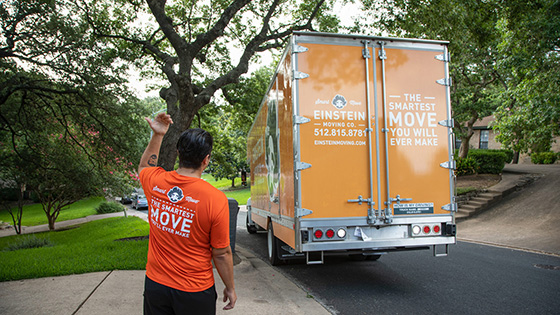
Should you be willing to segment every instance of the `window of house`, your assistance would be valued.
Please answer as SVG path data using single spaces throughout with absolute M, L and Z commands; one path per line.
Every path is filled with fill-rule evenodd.
M 480 135 L 479 148 L 482 149 L 488 149 L 489 131 L 490 130 L 481 130 Z

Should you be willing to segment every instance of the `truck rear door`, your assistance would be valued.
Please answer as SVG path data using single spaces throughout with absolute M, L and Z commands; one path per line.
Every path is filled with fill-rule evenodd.
M 303 228 L 332 219 L 344 225 L 382 225 L 413 216 L 451 215 L 453 192 L 453 180 L 451 148 L 450 115 L 446 57 L 446 44 L 438 42 L 376 41 L 347 37 L 322 37 L 299 35 L 294 37 L 294 44 L 299 47 L 294 62 L 295 90 L 296 140 L 296 169 L 297 173 L 296 204 Z

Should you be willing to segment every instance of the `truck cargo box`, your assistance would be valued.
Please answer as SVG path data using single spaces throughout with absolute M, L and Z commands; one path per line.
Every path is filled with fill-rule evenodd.
M 292 35 L 249 133 L 247 147 L 251 178 L 251 198 L 248 205 L 247 229 L 252 233 L 259 229 L 267 230 L 269 235 L 269 257 L 274 264 L 295 256 L 306 256 L 308 263 L 322 263 L 324 254 L 344 252 L 357 253 L 377 258 L 378 254 L 396 250 L 433 248 L 436 255 L 447 255 L 448 245 L 456 243 L 454 214 L 457 207 L 455 201 L 452 121 L 450 105 L 447 41 L 436 41 L 297 32 Z

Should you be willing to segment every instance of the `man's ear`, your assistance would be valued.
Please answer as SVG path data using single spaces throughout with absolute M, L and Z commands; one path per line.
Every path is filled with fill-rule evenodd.
M 203 169 L 206 169 L 207 165 L 208 166 L 210 162 L 210 155 L 207 155 L 204 159 L 202 163 Z

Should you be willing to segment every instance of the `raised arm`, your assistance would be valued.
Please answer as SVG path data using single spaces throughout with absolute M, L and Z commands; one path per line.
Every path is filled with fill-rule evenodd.
M 160 113 L 152 120 L 149 118 L 145 118 L 153 132 L 152 137 L 141 158 L 138 168 L 138 172 L 139 174 L 143 168 L 157 166 L 158 155 L 162 143 L 163 137 L 169 128 L 169 125 L 173 123 L 171 116 L 165 113 Z

